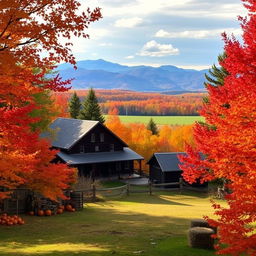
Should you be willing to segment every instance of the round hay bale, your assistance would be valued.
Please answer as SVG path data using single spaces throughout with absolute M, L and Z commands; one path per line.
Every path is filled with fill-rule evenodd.
M 215 227 L 210 226 L 206 220 L 202 219 L 192 219 L 191 222 L 190 228 L 191 226 L 191 228 L 196 227 L 204 227 L 213 229 L 216 234 L 217 232 L 217 228 Z
M 214 234 L 214 230 L 210 228 L 202 227 L 194 227 L 189 229 L 188 237 L 189 241 L 189 245 L 193 248 L 212 249 L 214 248 L 214 239 L 210 236 Z
M 203 219 L 192 219 L 191 222 L 191 228 L 196 227 L 205 227 L 209 228 L 209 225 L 207 221 Z

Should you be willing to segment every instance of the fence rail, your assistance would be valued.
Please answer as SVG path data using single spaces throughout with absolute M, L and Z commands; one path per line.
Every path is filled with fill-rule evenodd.
M 95 201 L 99 198 L 110 197 L 114 197 L 133 194 L 134 193 L 146 193 L 150 195 L 151 195 L 155 192 L 160 191 L 181 191 L 186 188 L 185 184 L 181 178 L 179 182 L 175 182 L 156 184 L 150 182 L 147 184 L 129 184 L 129 183 L 122 186 L 109 188 L 99 188 L 92 184 L 92 188 L 90 189 L 80 190 L 76 190 L 73 192 L 80 192 L 82 193 L 84 202 L 87 201 Z

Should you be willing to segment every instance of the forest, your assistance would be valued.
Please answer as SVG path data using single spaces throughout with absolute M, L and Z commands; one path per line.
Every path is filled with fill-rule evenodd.
M 151 93 L 139 92 L 124 90 L 95 90 L 97 98 L 100 104 L 103 114 L 106 114 L 113 109 L 117 108 L 120 115 L 167 115 L 180 116 L 182 115 L 186 116 L 190 115 L 192 116 L 199 115 L 198 112 L 202 105 L 202 97 L 206 95 L 203 93 L 189 93 L 178 95 L 167 95 L 159 93 Z M 70 90 L 67 92 L 57 92 L 53 93 L 53 97 L 58 105 L 61 112 L 62 116 L 65 116 L 65 112 L 67 112 L 67 105 L 69 100 L 71 96 L 74 92 L 74 90 Z M 76 92 L 82 102 L 86 95 L 88 90 L 77 90 Z

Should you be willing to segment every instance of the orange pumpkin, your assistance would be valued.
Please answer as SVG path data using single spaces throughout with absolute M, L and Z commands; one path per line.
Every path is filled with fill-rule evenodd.
M 72 211 L 72 207 L 69 203 L 68 205 L 66 205 L 65 209 L 68 211 Z
M 45 210 L 44 213 L 46 216 L 51 216 L 52 212 L 51 210 Z
M 20 224 L 20 226 L 23 222 L 23 220 L 21 219 L 19 219 L 17 224 Z
M 37 215 L 40 216 L 44 216 L 44 211 L 42 210 L 38 210 Z
M 34 211 L 30 211 L 29 210 L 28 215 L 33 216 L 34 216 Z
M 72 212 L 75 212 L 77 210 L 74 208 L 72 208 Z
M 59 208 L 58 210 L 57 208 L 57 214 L 62 214 L 63 213 L 63 209 Z

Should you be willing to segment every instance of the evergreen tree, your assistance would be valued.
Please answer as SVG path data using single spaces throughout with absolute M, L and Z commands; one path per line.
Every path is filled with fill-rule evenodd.
M 209 68 L 209 75 L 207 74 L 205 74 L 206 82 L 204 82 L 205 87 L 211 86 L 214 87 L 223 86 L 225 77 L 229 75 L 229 73 L 221 64 L 227 57 L 226 53 L 224 51 L 224 53 L 219 55 L 218 58 L 218 62 L 220 65 L 220 67 L 216 67 L 215 63 L 210 70 Z M 203 97 L 203 102 L 205 103 L 209 103 L 209 101 L 208 97 Z
M 221 86 L 224 84 L 224 80 L 227 75 L 229 75 L 228 71 L 224 68 L 221 64 L 227 56 L 225 52 L 224 53 L 219 55 L 218 57 L 218 61 L 220 65 L 220 67 L 216 67 L 215 63 L 209 71 L 208 71 L 210 75 L 206 74 L 205 75 L 206 80 L 207 80 L 204 84 L 206 87 L 210 85 L 211 86 Z
M 78 118 L 84 120 L 94 120 L 104 123 L 105 121 L 104 117 L 102 115 L 101 111 L 97 98 L 93 89 L 91 88 L 89 91 L 87 96 L 84 101 L 82 105 L 82 110 L 81 110 L 79 115 Z
M 147 125 L 147 129 L 151 131 L 153 135 L 158 135 L 159 132 L 156 124 L 153 120 L 152 117 L 149 121 L 149 123 Z
M 70 117 L 77 119 L 79 115 L 81 108 L 81 103 L 79 98 L 76 93 L 75 91 L 74 94 L 73 94 L 69 103 L 69 109 Z

